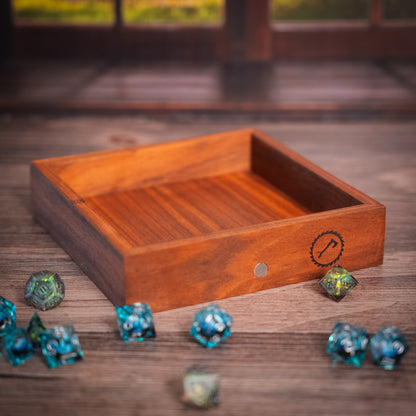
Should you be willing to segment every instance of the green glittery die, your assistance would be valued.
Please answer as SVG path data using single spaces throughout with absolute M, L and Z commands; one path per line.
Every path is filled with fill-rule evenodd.
M 44 311 L 55 307 L 59 305 L 63 299 L 65 294 L 65 289 L 64 284 L 57 273 L 46 271 L 41 271 L 31 275 L 26 284 L 24 295 L 25 299 L 28 304 Z
M 41 343 L 40 335 L 42 331 L 47 330 L 37 313 L 34 313 L 31 319 L 27 328 L 27 336 L 34 348 L 36 350 L 40 349 Z
M 183 386 L 184 390 L 183 401 L 188 404 L 200 408 L 209 408 L 219 404 L 219 388 L 220 380 L 218 374 L 211 374 L 201 369 L 191 367 L 186 370 L 183 379 Z
M 326 290 L 330 297 L 337 301 L 339 301 L 345 297 L 358 283 L 356 279 L 345 269 L 338 265 L 328 271 L 326 274 L 319 282 L 324 289 Z

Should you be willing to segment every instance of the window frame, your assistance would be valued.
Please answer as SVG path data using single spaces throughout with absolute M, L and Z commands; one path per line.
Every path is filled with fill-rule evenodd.
M 416 38 L 416 22 L 387 22 L 382 19 L 382 0 L 370 0 L 369 20 L 360 23 L 352 21 L 341 24 L 332 22 L 314 24 L 301 22 L 292 24 L 272 23 L 270 17 L 270 0 L 225 0 L 223 25 L 130 25 L 124 25 L 122 18 L 122 0 L 113 0 L 115 18 L 112 26 L 103 25 L 27 24 L 12 25 L 12 14 L 3 14 L 3 22 L 9 23 L 10 33 L 6 38 L 13 56 L 22 57 L 115 58 L 128 58 L 148 60 L 163 60 L 168 59 L 183 60 L 264 61 L 280 59 L 301 59 L 416 58 L 416 48 L 412 39 Z M 12 0 L 6 0 L 10 8 Z

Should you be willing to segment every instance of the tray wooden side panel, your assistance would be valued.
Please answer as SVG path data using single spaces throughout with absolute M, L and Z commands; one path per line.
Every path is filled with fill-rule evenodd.
M 264 227 L 248 229 L 209 239 L 196 239 L 180 245 L 170 244 L 141 252 L 132 253 L 126 257 L 126 301 L 130 303 L 136 301 L 148 302 L 155 312 L 244 294 L 321 277 L 330 267 L 319 266 L 311 259 L 311 247 L 321 234 L 327 231 L 333 231 L 342 237 L 343 247 L 339 241 L 340 255 L 336 262 L 351 270 L 382 264 L 384 244 L 385 210 L 383 206 L 365 206 L 361 205 L 272 223 Z M 253 271 L 255 266 L 262 261 L 268 265 L 269 271 L 265 277 L 256 277 Z
M 362 203 L 371 204 L 380 204 L 366 195 L 340 180 L 282 144 L 272 139 L 260 131 L 254 130 L 252 138 L 251 169 L 308 209 L 313 212 L 318 212 L 358 205 Z
M 48 231 L 61 247 L 65 250 L 106 296 L 116 304 L 125 304 L 124 263 L 122 256 L 113 246 L 77 209 L 77 205 L 83 204 L 82 199 L 72 201 L 59 190 L 55 186 L 38 168 L 34 163 L 31 167 L 31 191 L 33 196 L 32 200 L 35 219 Z
M 140 187 L 141 188 L 224 174 L 231 172 L 250 169 L 251 134 L 252 130 L 248 129 L 234 132 L 224 133 L 193 139 L 183 140 L 148 146 L 141 146 L 118 150 L 100 152 L 54 159 L 50 161 L 56 176 L 83 198 L 100 194 Z

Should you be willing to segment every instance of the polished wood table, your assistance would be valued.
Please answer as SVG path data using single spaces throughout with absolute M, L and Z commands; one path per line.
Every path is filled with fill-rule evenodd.
M 118 337 L 114 307 L 71 259 L 33 219 L 29 182 L 29 163 L 35 159 L 172 140 L 246 127 L 245 121 L 174 119 L 167 120 L 133 117 L 15 116 L 4 112 L 0 117 L 0 295 L 17 304 L 17 326 L 26 326 L 34 310 L 23 302 L 24 283 L 32 272 L 44 269 L 56 270 L 66 283 L 66 297 L 58 308 L 39 314 L 47 327 L 72 323 L 78 332 L 85 357 L 84 362 L 49 370 L 37 355 L 18 368 L 0 360 L 0 415 L 167 415 L 200 414 L 181 403 L 183 369 L 197 363 L 221 375 L 221 404 L 209 414 L 218 415 L 415 415 L 416 404 L 416 123 L 363 122 L 359 123 L 260 123 L 256 126 L 335 175 L 387 206 L 385 258 L 382 266 L 354 272 L 360 285 L 339 304 L 327 298 L 315 280 L 217 302 L 234 316 L 233 334 L 224 345 L 209 351 L 200 346 L 188 335 L 192 316 L 200 305 L 154 314 L 158 338 L 150 341 L 125 344 Z M 410 345 L 410 351 L 396 371 L 385 371 L 373 365 L 370 353 L 361 368 L 332 364 L 325 350 L 328 336 L 336 321 L 345 321 L 364 327 L 373 335 L 382 325 L 396 325 L 404 332 Z

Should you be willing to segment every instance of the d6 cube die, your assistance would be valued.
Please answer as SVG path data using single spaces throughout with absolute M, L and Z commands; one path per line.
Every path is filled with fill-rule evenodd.
M 332 333 L 329 338 L 327 347 L 327 351 L 334 362 L 343 362 L 347 364 L 352 364 L 355 366 L 360 367 L 365 357 L 366 349 L 368 344 L 369 338 L 367 331 L 363 328 L 358 327 L 347 323 L 337 323 L 334 328 Z
M 16 319 L 15 310 L 16 308 L 14 304 L 6 299 L 0 296 L 0 338 L 4 336 L 8 333 L 14 331 L 16 328 Z
M 145 303 L 135 303 L 131 305 L 125 305 L 121 307 L 116 306 L 115 308 L 117 316 L 118 325 L 120 333 L 120 337 L 125 341 L 141 341 L 147 338 L 154 338 L 156 335 L 151 308 Z
M 67 325 L 65 326 L 58 326 L 52 329 L 48 329 L 42 332 L 40 336 L 41 342 L 41 348 L 47 364 L 51 369 L 61 365 L 71 364 L 83 358 L 83 352 L 80 345 L 78 337 L 72 325 Z
M 384 369 L 391 370 L 395 368 L 408 351 L 409 347 L 405 338 L 398 328 L 394 327 L 382 327 L 373 337 L 370 342 L 370 348 L 376 364 Z

